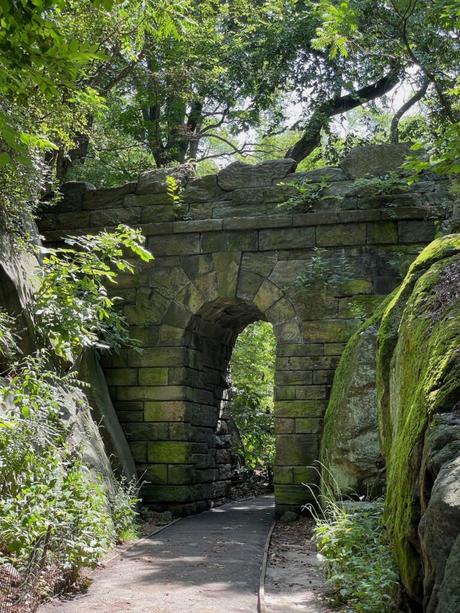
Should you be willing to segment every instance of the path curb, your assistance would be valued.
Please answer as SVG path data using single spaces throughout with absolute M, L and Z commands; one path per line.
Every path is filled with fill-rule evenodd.
M 271 542 L 272 534 L 276 524 L 276 519 L 272 523 L 267 536 L 264 549 L 262 564 L 259 583 L 258 598 L 258 604 L 257 609 L 258 613 L 267 613 L 267 609 L 265 603 L 265 579 L 267 566 L 268 562 L 268 558 L 269 550 Z

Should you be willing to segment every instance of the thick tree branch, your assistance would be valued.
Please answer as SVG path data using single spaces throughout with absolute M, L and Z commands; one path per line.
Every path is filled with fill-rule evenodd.
M 343 96 L 335 96 L 319 106 L 312 115 L 301 138 L 288 151 L 285 156 L 294 159 L 299 162 L 309 155 L 320 144 L 321 130 L 327 127 L 332 117 L 338 114 L 345 113 L 363 104 L 380 97 L 389 92 L 399 81 L 398 71 L 392 71 L 374 83 L 361 88 Z
M 390 141 L 393 143 L 399 143 L 399 123 L 402 117 L 410 108 L 424 97 L 428 88 L 429 80 L 425 79 L 418 91 L 414 93 L 412 97 L 407 100 L 398 110 L 394 115 L 391 122 L 390 133 Z

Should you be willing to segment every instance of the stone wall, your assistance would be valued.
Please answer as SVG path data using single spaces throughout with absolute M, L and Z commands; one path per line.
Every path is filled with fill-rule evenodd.
M 215 175 L 191 179 L 188 167 L 172 171 L 184 188 L 182 204 L 173 206 L 165 180 L 165 171 L 150 171 L 137 181 L 118 188 L 97 190 L 85 183 L 66 183 L 63 202 L 41 218 L 41 230 L 52 243 L 70 233 L 93 232 L 122 222 L 142 228 L 155 261 L 138 266 L 135 276 L 122 275 L 115 293 L 124 299 L 124 310 L 133 334 L 140 342 L 144 351 L 129 350 L 103 360 L 115 407 L 141 474 L 149 481 L 144 490 L 145 501 L 155 507 L 194 512 L 223 497 L 229 486 L 230 453 L 225 438 L 217 435 L 225 411 L 228 363 L 236 336 L 248 324 L 261 318 L 272 323 L 277 341 L 275 408 L 276 440 L 275 492 L 278 510 L 297 509 L 310 498 L 302 483 L 315 481 L 315 472 L 308 467 L 317 459 L 323 418 L 334 371 L 345 344 L 363 313 L 370 313 L 378 302 L 399 283 L 403 270 L 433 237 L 446 212 L 444 204 L 448 199 L 446 183 L 426 178 L 404 193 L 380 194 L 358 187 L 340 167 L 294 175 L 294 161 L 282 160 L 251 166 L 236 162 Z M 296 190 L 291 183 L 302 177 L 326 186 L 308 209 L 300 213 L 283 205 Z

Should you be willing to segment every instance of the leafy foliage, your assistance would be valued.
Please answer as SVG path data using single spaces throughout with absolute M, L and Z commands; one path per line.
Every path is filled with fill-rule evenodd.
M 294 288 L 301 291 L 310 290 L 312 286 L 319 285 L 336 287 L 341 283 L 353 279 L 353 272 L 351 264 L 344 251 L 337 258 L 331 259 L 328 255 L 329 253 L 327 249 L 315 247 L 312 255 L 308 260 L 304 270 L 298 274 L 293 284 Z
M 275 352 L 276 343 L 271 324 L 263 321 L 259 321 L 246 327 L 244 331 L 239 335 L 233 351 L 231 363 L 232 385 L 232 414 L 240 434 L 243 446 L 242 453 L 246 464 L 253 469 L 259 468 L 270 471 L 274 456 L 274 432 L 273 403 Z
M 41 286 L 36 295 L 34 313 L 37 328 L 44 341 L 48 340 L 57 355 L 72 363 L 84 347 L 96 347 L 101 349 L 118 348 L 128 342 L 127 324 L 122 314 L 114 308 L 117 298 L 109 296 L 106 285 L 115 283 L 117 272 L 133 272 L 134 267 L 124 256 L 124 249 L 144 261 L 152 260 L 152 255 L 142 247 L 144 240 L 140 232 L 120 224 L 114 233 L 104 232 L 94 235 L 66 238 L 67 248 L 49 249 L 40 270 L 42 277 Z
M 325 190 L 328 185 L 328 180 L 324 177 L 318 182 L 313 182 L 305 178 L 302 178 L 288 184 L 287 185 L 293 187 L 295 191 L 294 195 L 290 196 L 285 202 L 279 204 L 277 207 L 283 211 L 290 211 L 305 212 L 311 210 L 315 203 L 325 199 Z M 286 185 L 285 183 L 280 183 L 277 185 Z
M 333 590 L 338 603 L 346 605 L 358 613 L 386 613 L 395 610 L 399 586 L 398 577 L 384 526 L 382 522 L 383 506 L 382 501 L 359 503 L 338 503 L 328 500 L 323 516 L 317 516 L 314 531 L 314 539 L 323 558 L 327 579 Z

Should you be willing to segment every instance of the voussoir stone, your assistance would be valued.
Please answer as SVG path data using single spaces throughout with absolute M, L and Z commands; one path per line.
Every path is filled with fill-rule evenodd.
M 228 191 L 240 188 L 254 188 L 271 186 L 273 181 L 283 179 L 295 170 L 296 164 L 295 160 L 287 158 L 279 160 L 266 161 L 256 165 L 252 165 L 237 161 L 231 164 L 219 172 L 217 179 L 218 185 L 224 190 Z

